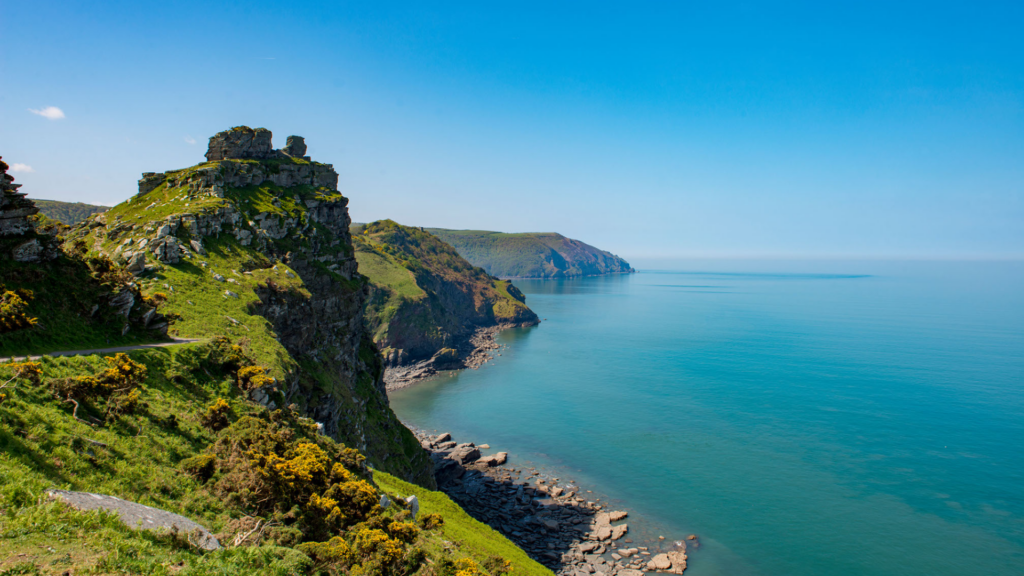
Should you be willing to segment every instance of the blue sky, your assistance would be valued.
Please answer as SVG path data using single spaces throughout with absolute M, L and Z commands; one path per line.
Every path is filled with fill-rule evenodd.
M 0 10 L 5 39 L 0 49 L 0 155 L 19 166 L 16 178 L 33 197 L 112 204 L 133 195 L 140 173 L 184 167 L 202 161 L 208 136 L 237 124 L 268 127 L 281 147 L 287 134 L 305 135 L 313 159 L 335 164 L 355 221 L 389 218 L 412 225 L 521 231 L 557 231 L 629 257 L 1024 257 L 1024 3 L 781 3 L 275 2 L 8 2 Z

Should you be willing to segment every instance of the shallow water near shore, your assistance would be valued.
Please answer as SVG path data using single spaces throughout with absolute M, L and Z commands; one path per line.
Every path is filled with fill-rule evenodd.
M 539 327 L 506 331 L 498 336 L 502 355 L 487 365 L 391 393 L 392 405 L 403 421 L 511 452 L 516 467 L 528 462 L 564 475 L 631 511 L 631 525 L 674 539 L 696 532 L 703 546 L 692 555 L 687 575 L 1013 575 L 1024 573 L 1024 264 L 1015 262 L 704 262 L 658 264 L 638 274 L 563 281 L 516 281 L 543 322 Z

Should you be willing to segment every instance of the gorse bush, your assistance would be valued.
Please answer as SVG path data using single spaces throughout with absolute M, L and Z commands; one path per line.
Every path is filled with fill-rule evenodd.
M 99 374 L 92 376 L 77 376 L 51 380 L 49 383 L 52 390 L 59 398 L 76 406 L 73 413 L 76 418 L 81 402 L 105 402 L 105 418 L 109 420 L 124 414 L 134 413 L 139 406 L 140 392 L 137 388 L 145 379 L 148 372 L 147 366 L 134 361 L 125 353 L 119 353 L 112 357 L 104 357 L 109 367 Z
M 246 366 L 238 370 L 237 377 L 238 386 L 244 390 L 251 390 L 271 386 L 275 384 L 275 379 L 267 374 L 267 369 L 261 366 Z
M 230 406 L 226 400 L 222 398 L 218 398 L 214 403 L 207 407 L 206 411 L 201 418 L 201 422 L 203 426 L 215 432 L 224 429 L 230 424 L 228 416 L 230 412 Z
M 33 327 L 37 324 L 38 320 L 26 314 L 29 305 L 28 301 L 33 299 L 33 291 L 22 289 L 14 291 L 7 290 L 5 285 L 0 284 L 0 334 Z

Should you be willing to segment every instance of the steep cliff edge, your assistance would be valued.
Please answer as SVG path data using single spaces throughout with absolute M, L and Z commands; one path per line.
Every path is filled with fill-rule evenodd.
M 566 278 L 635 272 L 628 262 L 611 253 L 556 233 L 505 233 L 488 231 L 427 228 L 426 230 L 454 247 L 459 254 L 474 265 L 484 268 L 488 273 L 503 278 Z
M 453 248 L 422 229 L 399 225 L 389 219 L 368 224 L 352 226 L 353 239 L 360 272 L 370 279 L 370 295 L 366 307 L 366 320 L 373 338 L 381 350 L 386 362 L 393 368 L 430 361 L 421 368 L 444 370 L 464 367 L 468 357 L 475 351 L 469 340 L 480 328 L 530 326 L 538 323 L 539 319 L 525 303 L 525 297 L 511 282 L 495 278 L 463 259 Z
M 369 286 L 359 273 L 349 233 L 348 200 L 337 191 L 338 175 L 331 165 L 310 161 L 301 138 L 291 136 L 284 150 L 273 150 L 269 130 L 240 127 L 212 136 L 206 163 L 185 169 L 143 174 L 137 195 L 103 213 L 91 216 L 67 235 L 66 245 L 84 243 L 91 251 L 111 257 L 137 276 L 143 295 L 163 301 L 161 312 L 179 317 L 170 333 L 182 337 L 230 336 L 276 380 L 275 393 L 255 391 L 254 399 L 272 408 L 293 405 L 323 426 L 326 433 L 366 454 L 373 466 L 427 487 L 434 485 L 429 458 L 411 433 L 399 422 L 389 407 L 383 383 L 383 364 L 361 319 Z

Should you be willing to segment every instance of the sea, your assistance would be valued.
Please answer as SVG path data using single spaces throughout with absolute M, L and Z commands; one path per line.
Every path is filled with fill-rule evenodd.
M 418 428 L 451 432 L 457 440 L 480 442 L 510 453 L 513 466 L 531 466 L 579 483 L 604 504 L 630 511 L 630 535 L 637 541 L 665 536 L 667 543 L 695 533 L 701 546 L 691 550 L 687 576 L 951 575 L 1018 576 L 1024 574 L 1024 263 L 1017 261 L 701 261 L 648 262 L 639 273 L 568 280 L 516 280 L 529 305 L 543 320 L 539 326 L 500 333 L 498 356 L 481 368 L 448 375 L 391 394 L 392 406 L 401 419 Z

